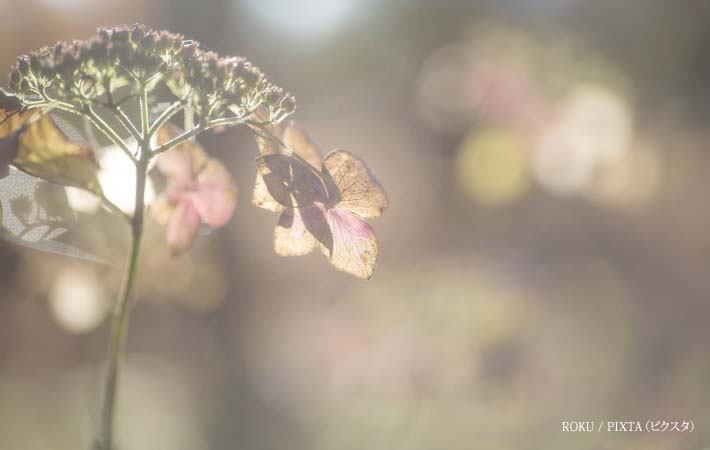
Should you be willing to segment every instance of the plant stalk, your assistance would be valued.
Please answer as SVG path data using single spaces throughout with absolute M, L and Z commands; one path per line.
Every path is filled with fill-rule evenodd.
M 99 446 L 100 450 L 112 450 L 115 418 L 116 400 L 116 394 L 119 378 L 124 345 L 128 328 L 130 311 L 137 273 L 143 228 L 144 208 L 145 210 L 144 199 L 147 173 L 146 173 L 148 158 L 142 157 L 136 164 L 136 186 L 135 209 L 131 224 L 131 245 L 122 288 L 118 301 L 115 306 L 112 324 L 108 356 L 108 366 L 104 390 L 101 420 L 101 426 Z M 149 155 L 150 149 L 145 148 L 140 154 Z

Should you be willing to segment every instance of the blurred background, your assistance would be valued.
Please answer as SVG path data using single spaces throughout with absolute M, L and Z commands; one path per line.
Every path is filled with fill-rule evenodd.
M 391 207 L 373 224 L 380 240 L 380 261 L 373 280 L 365 283 L 333 270 L 322 257 L 278 258 L 271 249 L 276 215 L 249 205 L 257 149 L 249 132 L 237 129 L 200 138 L 205 148 L 230 166 L 240 187 L 238 211 L 229 226 L 202 238 L 188 254 L 171 259 L 158 224 L 149 223 L 136 308 L 133 313 L 119 403 L 119 450 L 262 450 L 601 449 L 710 449 L 710 280 L 709 143 L 710 101 L 710 1 L 580 0 L 412 1 L 338 0 L 130 0 L 97 2 L 89 0 L 2 0 L 0 66 L 9 68 L 18 55 L 56 40 L 89 37 L 99 25 L 139 22 L 180 32 L 221 53 L 246 56 L 298 99 L 298 118 L 324 150 L 343 147 L 365 158 L 389 192 Z M 108 214 L 81 215 L 76 232 L 115 264 L 107 266 L 48 254 L 0 242 L 0 448 L 10 450 L 87 449 L 96 423 L 100 375 L 107 341 L 109 307 L 118 289 L 127 239 L 126 230 Z M 694 433 L 562 433 L 562 421 L 655 420 L 694 420 Z

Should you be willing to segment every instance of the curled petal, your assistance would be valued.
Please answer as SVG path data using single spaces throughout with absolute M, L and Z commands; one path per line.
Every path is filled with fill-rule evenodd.
M 339 200 L 337 206 L 345 209 L 361 217 L 375 217 L 380 215 L 383 210 L 387 208 L 388 202 L 387 196 L 382 186 L 369 169 L 363 160 L 344 150 L 334 150 L 325 157 L 323 165 L 323 173 L 329 175 L 325 178 L 337 187 L 339 194 Z
M 225 167 L 218 161 L 210 158 L 205 167 L 198 177 L 196 188 L 192 196 L 194 205 L 203 221 L 212 227 L 220 227 L 225 225 L 231 217 L 236 207 L 237 197 L 237 189 L 233 182 L 229 173 Z
M 200 218 L 198 213 L 190 198 L 186 196 L 177 204 L 171 216 L 167 225 L 166 234 L 166 240 L 169 247 L 174 254 L 179 253 L 191 247 L 198 234 L 200 226 Z
M 327 222 L 332 235 L 332 243 L 329 247 L 326 243 L 321 242 L 321 249 L 324 256 L 328 258 L 332 265 L 338 269 L 363 279 L 368 279 L 372 277 L 378 256 L 378 243 L 373 230 L 366 222 L 345 209 L 336 208 L 326 211 Z

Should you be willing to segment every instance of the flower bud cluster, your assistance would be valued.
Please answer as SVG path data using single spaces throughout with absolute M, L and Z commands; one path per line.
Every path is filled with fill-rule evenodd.
M 201 49 L 198 43 L 190 41 L 185 43 L 178 59 L 179 68 L 166 83 L 175 95 L 186 100 L 200 117 L 211 119 L 233 114 L 246 115 L 261 105 L 268 106 L 272 120 L 279 120 L 295 111 L 295 101 L 293 97 L 268 81 L 260 69 L 241 57 L 221 57 L 214 52 Z
M 271 120 L 278 121 L 295 111 L 295 102 L 292 96 L 268 81 L 260 70 L 242 58 L 234 57 L 225 58 L 203 49 L 195 41 L 186 41 L 182 35 L 164 31 L 149 30 L 144 25 L 99 27 L 97 35 L 87 40 L 62 42 L 36 50 L 19 57 L 10 74 L 9 86 L 11 91 L 19 96 L 25 104 L 55 100 L 74 103 L 105 99 L 110 105 L 111 97 L 117 89 L 128 87 L 131 94 L 136 94 L 138 89 L 151 90 L 160 82 L 165 82 L 171 92 L 192 108 L 201 119 L 207 120 L 237 114 L 246 114 L 263 104 L 269 108 Z
M 183 39 L 181 35 L 165 32 L 157 32 L 146 30 L 142 25 L 122 26 L 99 29 L 97 35 L 87 40 L 76 40 L 69 42 L 58 42 L 52 46 L 47 46 L 19 57 L 10 75 L 9 88 L 29 101 L 51 99 L 69 102 L 97 97 L 125 85 L 129 85 L 134 82 L 146 82 L 154 74 L 166 69 L 172 57 L 180 52 Z

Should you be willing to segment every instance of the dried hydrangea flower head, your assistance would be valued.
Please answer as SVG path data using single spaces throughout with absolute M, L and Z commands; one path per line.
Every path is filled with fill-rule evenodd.
M 10 75 L 10 88 L 20 99 L 24 105 L 42 104 L 51 101 L 85 104 L 99 103 L 111 107 L 137 95 L 138 88 L 150 91 L 163 81 L 184 106 L 189 106 L 204 122 L 250 111 L 261 105 L 268 107 L 270 120 L 277 122 L 295 110 L 294 98 L 268 81 L 260 70 L 241 57 L 219 57 L 216 53 L 202 49 L 196 41 L 186 41 L 182 35 L 169 32 L 148 30 L 142 25 L 99 28 L 97 35 L 87 40 L 60 42 L 19 57 Z M 122 88 L 127 88 L 126 97 L 117 101 L 114 94 Z

